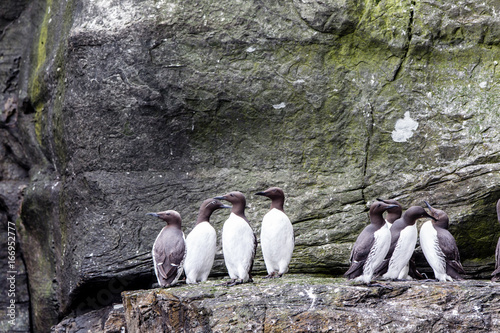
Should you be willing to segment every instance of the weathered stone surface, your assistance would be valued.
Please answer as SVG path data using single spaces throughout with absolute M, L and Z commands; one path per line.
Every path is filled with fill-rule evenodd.
M 29 39 L 25 39 L 28 25 L 23 27 L 21 23 L 26 23 L 21 16 L 28 6 L 28 0 L 6 0 L 0 2 L 0 230 L 1 245 L 0 250 L 0 306 L 0 332 L 31 332 L 29 291 L 28 286 L 28 277 L 17 233 L 16 221 L 19 216 L 20 206 L 23 190 L 29 182 L 29 171 L 31 164 L 23 145 L 23 135 L 18 128 L 18 119 L 23 102 L 18 99 L 18 91 L 20 87 L 19 79 L 24 55 L 29 46 Z
M 312 28 L 321 32 L 331 33 L 339 36 L 354 32 L 362 16 L 364 8 L 364 2 L 339 0 L 320 1 L 310 0 L 293 0 L 294 4 L 301 18 Z
M 103 333 L 127 333 L 125 318 L 124 308 L 122 304 L 115 304 L 110 306 L 104 307 L 98 310 L 94 310 L 78 316 L 69 316 L 56 325 L 52 327 L 51 332 L 54 333 L 82 332 Z
M 449 283 L 425 282 L 387 282 L 386 287 L 354 285 L 342 279 L 318 278 L 289 275 L 280 280 L 269 280 L 257 279 L 256 283 L 243 285 L 230 288 L 213 285 L 214 281 L 196 286 L 188 286 L 166 289 L 157 289 L 123 292 L 123 300 L 128 332 L 163 332 L 167 331 L 188 332 L 384 332 L 498 332 L 500 323 L 500 289 L 497 284 L 483 281 L 468 281 Z
M 30 332 L 30 313 L 29 309 L 30 303 L 26 270 L 23 260 L 18 240 L 16 236 L 16 228 L 9 215 L 9 209 L 0 194 L 0 236 L 2 240 L 2 245 L 0 248 L 0 278 L 2 282 L 0 285 L 0 293 L 2 297 L 0 300 L 0 317 L 2 320 L 0 323 L 0 332 Z
M 2 24 L 2 45 L 16 36 L 27 37 L 11 47 L 24 51 L 7 62 L 14 71 L 0 74 L 15 83 L 2 93 L 2 106 L 13 94 L 18 102 L 19 141 L 26 152 L 30 184 L 26 189 L 19 227 L 30 281 L 35 331 L 45 331 L 62 316 L 78 309 L 93 310 L 110 304 L 125 289 L 149 287 L 152 278 L 150 248 L 161 226 L 144 218 L 145 212 L 176 208 L 183 216 L 186 234 L 193 226 L 199 205 L 206 198 L 237 189 L 248 195 L 248 216 L 257 233 L 269 203 L 251 194 L 272 185 L 282 186 L 287 194 L 286 208 L 296 231 L 296 248 L 290 271 L 339 275 L 347 268 L 351 244 L 367 222 L 367 204 L 376 197 L 395 197 L 406 207 L 428 201 L 449 214 L 468 278 L 488 278 L 494 267 L 494 251 L 500 232 L 493 207 L 500 194 L 500 177 L 499 102 L 500 1 L 311 1 L 131 1 L 36 0 L 29 3 L 19 2 L 24 11 L 8 29 Z M 226 274 L 220 250 L 214 268 L 214 276 Z M 219 232 L 226 215 L 218 212 L 212 221 Z M 254 271 L 258 274 L 265 269 L 259 249 Z M 429 271 L 421 252 L 417 251 L 418 268 Z

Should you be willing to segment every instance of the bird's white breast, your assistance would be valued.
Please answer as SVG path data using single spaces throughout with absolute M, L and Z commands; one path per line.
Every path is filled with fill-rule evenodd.
M 445 257 L 440 247 L 436 231 L 431 221 L 426 221 L 422 226 L 420 230 L 420 245 L 428 263 L 434 271 L 436 278 L 440 280 L 445 279 L 446 281 L 446 266 Z
M 373 272 L 381 263 L 384 259 L 388 252 L 390 247 L 391 234 L 386 224 L 384 224 L 381 228 L 374 233 L 374 243 L 371 249 L 366 262 L 362 273 L 371 279 Z
M 216 238 L 217 240 L 216 232 L 212 225 L 207 222 L 198 223 L 189 234 L 186 239 L 186 248 L 187 252 L 184 264 L 184 269 L 188 283 L 192 283 L 206 279 L 213 265 L 216 249 Z
M 248 269 L 249 269 L 254 253 L 255 245 L 255 240 L 253 232 L 249 224 L 242 218 L 233 213 L 232 212 L 224 224 L 222 233 L 223 253 L 226 266 L 230 274 L 233 272 L 238 271 L 241 265 Z
M 418 236 L 417 228 L 415 224 L 411 226 L 408 226 L 401 230 L 396 246 L 390 260 L 388 270 L 384 277 L 395 279 L 399 276 L 401 271 L 408 263 L 414 251 Z
M 294 245 L 294 236 L 293 227 L 288 217 L 283 211 L 273 208 L 263 218 L 261 230 L 261 246 L 265 263 L 269 273 L 269 270 L 275 271 L 286 270 L 292 256 Z

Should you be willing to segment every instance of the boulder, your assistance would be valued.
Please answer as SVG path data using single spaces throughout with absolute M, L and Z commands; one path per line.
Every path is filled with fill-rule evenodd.
M 177 288 L 128 291 L 123 293 L 123 301 L 128 332 L 239 332 L 383 332 L 492 332 L 500 323 L 500 296 L 498 287 L 492 282 L 470 280 L 445 284 L 434 282 L 393 282 L 375 286 L 357 285 L 338 279 L 288 275 L 280 280 L 267 280 L 257 279 L 256 283 L 227 288 L 213 285 L 213 281 L 196 286 L 186 286 Z

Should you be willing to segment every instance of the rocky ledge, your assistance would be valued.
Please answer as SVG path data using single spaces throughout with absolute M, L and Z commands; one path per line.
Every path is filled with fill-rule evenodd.
M 96 322 L 93 326 L 94 332 L 100 326 L 102 332 L 126 331 L 131 332 L 271 332 L 300 332 L 469 332 L 500 332 L 500 285 L 484 280 L 467 280 L 450 283 L 411 281 L 385 282 L 371 286 L 353 284 L 345 279 L 333 278 L 309 277 L 301 275 L 288 275 L 281 279 L 267 280 L 256 277 L 255 282 L 231 287 L 219 286 L 220 281 L 211 281 L 197 285 L 183 285 L 173 288 L 130 291 L 122 292 L 123 306 L 116 305 L 106 313 L 106 319 L 95 313 Z M 52 329 L 57 332 L 67 331 L 69 327 L 77 328 L 76 319 L 67 319 Z

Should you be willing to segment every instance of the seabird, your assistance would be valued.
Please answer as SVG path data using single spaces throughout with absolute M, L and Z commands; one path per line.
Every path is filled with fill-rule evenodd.
M 154 216 L 168 223 L 159 233 L 153 245 L 152 253 L 154 268 L 158 283 L 162 287 L 168 287 L 176 284 L 183 271 L 183 262 L 186 254 L 186 250 L 184 235 L 181 229 L 181 217 L 179 213 L 173 210 L 167 210 L 167 211 L 155 213 L 147 213 L 146 215 Z
M 442 282 L 462 279 L 461 274 L 466 274 L 460 261 L 460 255 L 454 238 L 448 230 L 449 220 L 448 216 L 444 211 L 433 208 L 426 200 L 425 202 L 430 211 L 430 214 L 434 219 L 423 224 L 420 230 L 420 245 L 427 261 L 433 270 L 436 279 Z
M 383 214 L 387 209 L 394 208 L 395 205 L 390 205 L 376 200 L 370 207 L 370 224 L 361 232 L 353 246 L 350 259 L 351 265 L 347 272 L 343 275 L 347 278 L 368 284 L 370 283 L 375 270 L 380 264 L 385 257 L 389 249 L 391 235 L 383 216 Z
M 223 208 L 232 208 L 229 206 L 225 205 L 220 201 L 216 199 L 207 199 L 201 205 L 195 227 L 191 230 L 186 239 L 186 247 L 187 251 L 184 263 L 184 270 L 186 277 L 186 283 L 191 284 L 206 281 L 208 277 L 214 261 L 216 250 L 216 244 L 217 238 L 216 231 L 210 223 L 210 217 L 214 211 Z
M 266 278 L 280 277 L 288 271 L 288 266 L 291 259 L 294 247 L 294 230 L 289 218 L 284 211 L 284 206 L 285 196 L 283 190 L 277 187 L 272 187 L 264 191 L 255 194 L 271 198 L 271 202 L 270 211 L 265 214 L 262 223 L 260 239 L 263 256 L 268 274 Z
M 222 237 L 222 242 L 224 259 L 231 281 L 226 284 L 231 287 L 236 284 L 240 284 L 245 282 L 252 281 L 251 272 L 256 251 L 257 242 L 256 237 L 244 213 L 246 204 L 246 200 L 244 196 L 241 192 L 235 191 L 222 196 L 214 198 L 216 199 L 229 201 L 232 205 L 231 213 L 229 217 L 225 222 L 223 226 Z
M 409 263 L 414 251 L 418 236 L 416 222 L 419 218 L 428 217 L 433 218 L 425 210 L 423 207 L 417 206 L 412 206 L 404 212 L 401 218 L 397 219 L 393 224 L 390 230 L 391 234 L 391 244 L 388 252 L 385 258 L 381 264 L 377 269 L 376 274 L 383 274 L 382 278 L 394 280 L 397 279 L 408 279 Z

